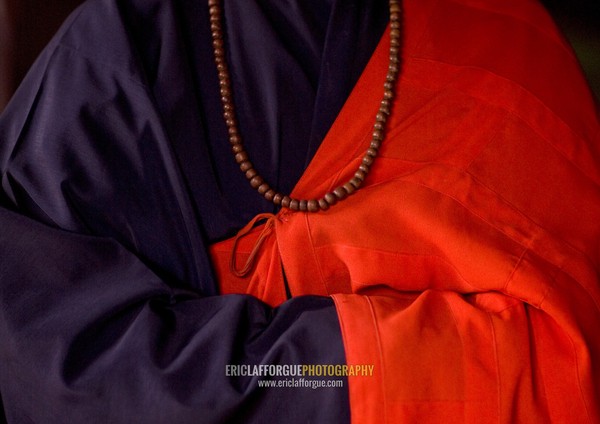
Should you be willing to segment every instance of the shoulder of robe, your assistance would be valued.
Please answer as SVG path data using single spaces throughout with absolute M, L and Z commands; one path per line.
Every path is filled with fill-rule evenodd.
M 594 110 L 593 99 L 574 52 L 546 9 L 536 0 L 437 0 L 429 17 L 427 30 L 420 40 L 417 55 L 454 66 L 474 68 L 496 76 L 498 82 L 512 83 L 536 97 L 560 116 L 571 119 L 573 99 L 586 102 L 578 110 L 584 107 Z M 566 101 L 570 107 L 563 106 Z
M 69 50 L 74 54 L 99 66 L 109 67 L 113 71 L 124 72 L 129 78 L 145 85 L 153 78 L 154 70 L 162 59 L 165 50 L 170 50 L 178 40 L 172 39 L 172 34 L 179 31 L 178 12 L 173 0 L 88 0 L 70 15 L 49 45 L 47 50 L 53 52 L 57 49 Z
M 424 8 L 424 3 L 429 5 L 425 28 L 415 28 L 409 55 L 416 65 L 412 68 L 416 79 L 426 81 L 422 84 L 433 90 L 450 88 L 468 96 L 474 100 L 502 110 L 523 125 L 533 128 L 567 159 L 573 163 L 598 184 L 600 180 L 600 130 L 598 106 L 572 49 L 544 7 L 537 0 L 425 0 L 421 2 L 405 0 L 407 21 L 411 19 L 410 10 Z

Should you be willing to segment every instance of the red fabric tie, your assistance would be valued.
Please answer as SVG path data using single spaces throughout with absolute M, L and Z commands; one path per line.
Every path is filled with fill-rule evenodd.
M 257 215 L 244 227 L 239 231 L 235 237 L 230 260 L 230 270 L 233 275 L 240 278 L 247 276 L 254 266 L 258 252 L 264 241 L 272 232 L 276 215 L 269 213 L 263 213 Z M 236 263 L 236 254 L 238 241 L 252 231 L 255 225 L 262 220 L 266 220 L 263 228 L 245 264 L 242 269 L 238 270 Z

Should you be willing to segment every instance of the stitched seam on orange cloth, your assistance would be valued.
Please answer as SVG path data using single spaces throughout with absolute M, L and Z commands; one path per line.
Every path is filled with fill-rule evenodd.
M 379 354 L 379 361 L 381 369 L 381 387 L 383 400 L 383 404 L 384 418 L 383 422 L 386 423 L 388 422 L 387 415 L 387 408 L 388 410 L 386 395 L 385 385 L 386 374 L 386 370 L 384 369 L 385 359 L 383 355 L 382 344 L 378 321 L 377 318 L 374 307 L 371 300 L 368 296 L 364 296 L 364 298 L 367 303 L 369 307 L 374 324 L 378 350 Z

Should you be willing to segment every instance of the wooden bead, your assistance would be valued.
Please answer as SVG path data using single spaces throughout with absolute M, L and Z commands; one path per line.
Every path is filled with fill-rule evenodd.
M 355 177 L 351 179 L 350 182 L 356 189 L 360 188 L 360 187 L 362 184 L 362 180 L 358 178 Z
M 221 101 L 223 104 L 227 104 L 231 102 L 231 98 L 228 96 L 222 96 L 221 99 Z
M 244 151 L 235 154 L 235 159 L 238 164 L 242 164 L 241 163 L 246 161 L 249 159 L 247 153 Z
M 356 189 L 356 187 L 349 182 L 346 182 L 343 187 L 347 194 L 349 195 L 353 193 Z
M 240 166 L 241 171 L 245 173 L 247 171 L 250 169 L 254 168 L 253 167 L 252 163 L 250 161 L 246 161 L 239 164 Z
M 215 59 L 223 59 L 224 55 L 224 50 L 221 48 L 215 48 L 214 51 Z
M 307 201 L 307 210 L 310 212 L 317 212 L 320 208 L 319 209 L 319 204 L 317 200 L 312 199 Z
M 381 140 L 373 139 L 370 144 L 370 148 L 377 149 L 379 149 L 381 144 Z
M 254 188 L 256 189 L 264 182 L 262 178 L 259 175 L 255 175 L 250 181 L 250 185 Z
M 293 199 L 290 201 L 289 208 L 290 209 L 294 211 L 298 211 L 299 209 L 299 202 L 297 199 Z
M 220 89 L 220 93 L 222 97 L 229 97 L 231 95 L 231 91 L 226 87 L 221 87 Z
M 366 155 L 365 155 L 362 160 L 362 163 L 368 166 L 372 165 L 373 161 L 373 157 Z
M 273 199 L 276 194 L 276 193 L 274 190 L 270 189 L 264 194 L 264 198 L 268 201 L 273 201 Z
M 245 173 L 245 177 L 249 180 L 250 180 L 256 176 L 257 175 L 257 171 L 253 168 L 249 168 Z
M 384 128 L 384 124 L 381 122 L 375 122 L 373 127 L 374 127 L 375 130 L 383 130 Z
M 359 167 L 359 170 L 365 173 L 365 176 L 370 170 L 370 169 L 369 165 L 362 163 L 361 164 Z
M 323 199 L 331 206 L 337 203 L 337 199 L 336 195 L 330 192 L 324 195 Z
M 275 193 L 273 197 L 272 202 L 276 205 L 280 205 L 282 201 L 283 197 L 283 195 L 279 193 Z
M 387 116 L 383 113 L 382 112 L 378 112 L 376 115 L 376 120 L 379 122 L 385 122 L 387 120 Z
M 257 191 L 260 193 L 258 194 L 264 195 L 270 188 L 268 184 L 266 183 L 262 183 L 257 189 Z
M 230 135 L 229 140 L 232 145 L 235 145 L 240 144 L 241 146 L 241 139 L 238 134 L 232 134 L 234 135 Z
M 291 202 L 291 198 L 289 196 L 285 195 L 284 195 L 281 201 L 281 206 L 285 208 L 289 208 Z
M 361 181 L 363 181 L 366 177 L 367 174 L 364 172 L 360 170 L 357 170 L 354 175 L 354 178 L 359 179 Z
M 219 65 L 224 63 L 225 62 L 225 58 L 222 56 L 215 56 L 215 63 L 218 70 Z
M 308 203 L 307 200 L 300 200 L 299 202 L 299 206 L 298 208 L 299 210 L 304 212 L 307 211 L 308 208 L 307 203 Z
M 372 136 L 374 140 L 382 140 L 383 138 L 383 131 L 381 130 L 377 130 L 377 129 L 373 131 Z
M 322 198 L 318 200 L 318 202 L 319 208 L 324 211 L 329 209 L 330 207 L 330 205 L 325 198 Z
M 377 150 L 371 147 L 369 147 L 366 152 L 366 155 L 373 157 L 375 157 L 377 154 Z
M 392 90 L 385 90 L 383 95 L 384 99 L 391 99 L 393 98 L 393 94 Z
M 232 152 L 235 154 L 242 152 L 244 152 L 244 146 L 238 143 L 234 144 L 233 143 L 231 150 L 232 148 Z
M 341 186 L 333 190 L 333 194 L 340 200 L 344 199 L 347 195 L 347 193 L 345 189 Z

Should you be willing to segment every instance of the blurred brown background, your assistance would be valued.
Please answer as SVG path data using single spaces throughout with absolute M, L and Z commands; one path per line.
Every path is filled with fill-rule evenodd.
M 65 18 L 83 0 L 0 0 L 0 111 L 2 110 L 35 58 L 54 33 Z M 593 89 L 600 98 L 600 0 L 542 0 L 564 31 L 576 51 Z
M 588 78 L 589 83 L 596 95 L 596 99 L 600 99 L 600 0 L 541 0 L 554 17 L 573 47 Z
M 39 53 L 49 40 L 69 13 L 78 5 L 84 1 L 81 0 L 0 0 L 0 112 Z

